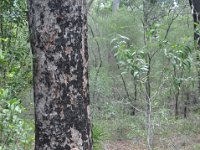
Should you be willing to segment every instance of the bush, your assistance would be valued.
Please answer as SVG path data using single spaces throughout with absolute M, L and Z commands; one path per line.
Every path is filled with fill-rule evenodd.
M 105 136 L 105 134 L 103 130 L 100 126 L 96 125 L 94 125 L 92 129 L 93 137 L 93 142 L 94 150 L 101 150 L 102 149 L 101 144 L 101 143 L 103 140 Z
M 34 125 L 32 121 L 27 120 L 23 118 L 21 114 L 25 112 L 25 108 L 22 105 L 19 99 L 14 98 L 6 101 L 5 97 L 8 90 L 5 90 L 1 89 L 0 94 L 0 146 L 1 144 L 0 149 L 6 149 L 13 150 L 17 149 L 17 150 L 21 149 L 28 150 L 32 149 L 33 144 L 34 140 Z

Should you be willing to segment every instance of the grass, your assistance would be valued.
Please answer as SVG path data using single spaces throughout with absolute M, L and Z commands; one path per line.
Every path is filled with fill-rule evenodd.
M 200 118 L 199 116 L 192 113 L 191 113 L 188 119 L 180 119 L 176 120 L 172 117 L 166 115 L 167 119 L 159 124 L 160 125 L 154 124 L 154 146 L 155 150 L 166 150 L 170 149 L 175 150 L 175 149 L 188 150 L 199 150 L 200 148 L 200 134 L 199 136 L 200 130 Z M 102 119 L 97 119 L 93 120 L 100 128 L 101 126 L 102 131 L 104 134 L 104 136 L 102 140 L 102 143 L 106 143 L 109 141 L 130 141 L 128 140 L 136 141 L 140 141 L 142 148 L 146 142 L 146 132 L 144 122 L 145 124 L 145 117 L 141 115 L 134 116 L 126 115 L 124 117 L 120 117 L 117 115 L 118 117 L 111 119 L 106 119 L 108 120 Z M 162 118 L 159 119 L 162 120 Z

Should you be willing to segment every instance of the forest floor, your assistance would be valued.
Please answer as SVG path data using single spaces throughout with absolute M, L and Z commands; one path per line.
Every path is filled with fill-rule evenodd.
M 141 143 L 134 143 L 134 142 L 130 140 L 124 141 L 120 140 L 122 141 L 115 141 L 109 142 L 109 141 L 105 143 L 103 148 L 105 149 L 103 150 L 147 150 L 145 145 L 144 145 Z
M 159 142 L 156 143 L 154 147 L 158 150 L 199 150 L 200 148 L 199 146 L 200 142 L 200 136 L 197 136 L 193 137 L 184 137 L 188 139 L 184 141 L 179 139 L 181 138 L 179 137 L 172 137 L 172 138 L 167 140 L 163 143 Z M 147 150 L 147 148 L 145 144 L 145 142 L 141 142 L 132 140 L 119 140 L 117 141 L 109 141 L 105 142 L 103 146 L 103 150 Z M 169 142 L 170 141 L 172 142 Z
M 154 150 L 200 150 L 200 119 L 199 115 L 193 114 L 186 119 L 179 118 L 179 120 L 175 120 L 172 118 L 167 118 L 167 122 L 160 122 L 160 124 L 156 124 L 154 127 L 153 146 Z M 128 118 L 123 120 L 119 122 L 111 120 L 103 121 L 97 121 L 98 125 L 97 127 L 102 127 L 103 139 L 99 150 L 147 150 L 147 144 L 146 140 L 145 129 L 140 122 L 134 120 L 140 120 L 137 118 Z M 103 124 L 100 123 L 103 122 Z

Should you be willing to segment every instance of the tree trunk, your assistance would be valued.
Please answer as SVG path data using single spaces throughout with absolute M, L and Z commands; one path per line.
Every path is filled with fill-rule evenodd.
M 147 136 L 148 150 L 151 150 L 153 146 L 153 135 L 154 137 L 153 133 L 152 120 L 152 106 L 151 91 L 151 83 L 150 79 L 151 67 L 151 60 L 149 54 L 147 54 L 147 57 L 148 69 L 146 77 L 147 77 L 145 85 L 146 95 L 147 111 L 146 109 L 147 117 Z
M 186 99 L 184 103 L 184 118 L 187 118 L 188 111 L 188 107 L 190 100 L 190 92 L 187 91 L 186 94 Z
M 88 52 L 86 31 L 87 33 L 86 0 L 28 0 L 29 14 L 29 26 L 30 30 L 31 44 L 33 55 L 34 96 L 35 110 L 35 150 L 55 149 L 56 150 L 92 150 L 91 129 L 91 125 L 89 115 L 88 73 Z
M 193 19 L 194 23 L 194 35 L 195 47 L 196 47 L 198 51 L 196 56 L 197 60 L 197 66 L 198 82 L 198 86 L 199 96 L 198 101 L 200 97 L 200 56 L 199 52 L 200 48 L 200 33 L 198 27 L 200 23 L 200 0 L 189 0 L 190 5 L 192 10 Z
M 120 1 L 122 0 L 113 0 L 112 11 L 114 13 L 119 9 Z
M 151 83 L 150 79 L 151 71 L 151 57 L 149 52 L 147 52 L 146 55 L 146 61 L 148 68 L 148 70 L 146 74 L 145 88 L 146 96 L 146 105 L 147 103 L 146 110 L 146 118 L 147 138 L 147 144 L 148 150 L 152 150 L 153 146 L 153 135 L 154 137 L 152 122 L 152 107 L 151 90 Z M 143 15 L 144 19 L 143 24 L 144 34 L 143 41 L 144 39 L 144 44 L 146 47 L 149 41 L 149 36 L 147 36 L 147 32 L 148 30 L 151 26 L 148 21 L 149 19 L 149 11 L 152 6 L 150 4 L 151 1 L 147 0 L 143 0 Z
M 174 107 L 174 111 L 175 119 L 178 119 L 179 113 L 179 102 L 180 88 L 181 84 L 179 82 L 177 85 L 177 82 L 175 86 L 174 84 L 175 88 L 175 92 L 174 99 L 175 100 Z M 176 66 L 173 66 L 173 72 L 174 74 L 173 75 L 175 81 L 178 77 L 179 78 L 177 71 L 177 70 Z
M 179 113 L 179 94 L 180 92 L 179 87 L 178 87 L 175 92 L 176 92 L 175 97 L 175 119 L 178 119 Z
M 154 4 L 158 1 L 156 0 L 150 0 L 148 1 L 152 4 Z
M 135 110 L 137 99 L 137 94 L 138 96 L 137 89 L 137 79 L 134 79 L 134 101 L 132 103 L 133 106 L 132 107 L 131 115 L 133 116 L 136 115 L 136 108 Z

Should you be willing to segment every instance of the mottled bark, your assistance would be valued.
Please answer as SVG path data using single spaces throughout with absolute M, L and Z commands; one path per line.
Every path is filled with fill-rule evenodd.
M 91 129 L 91 125 L 89 115 L 88 75 L 88 52 L 86 31 L 87 33 L 86 0 L 28 0 L 29 12 L 29 22 L 31 43 L 33 54 L 33 61 L 34 91 L 35 113 L 35 150 L 92 150 Z

